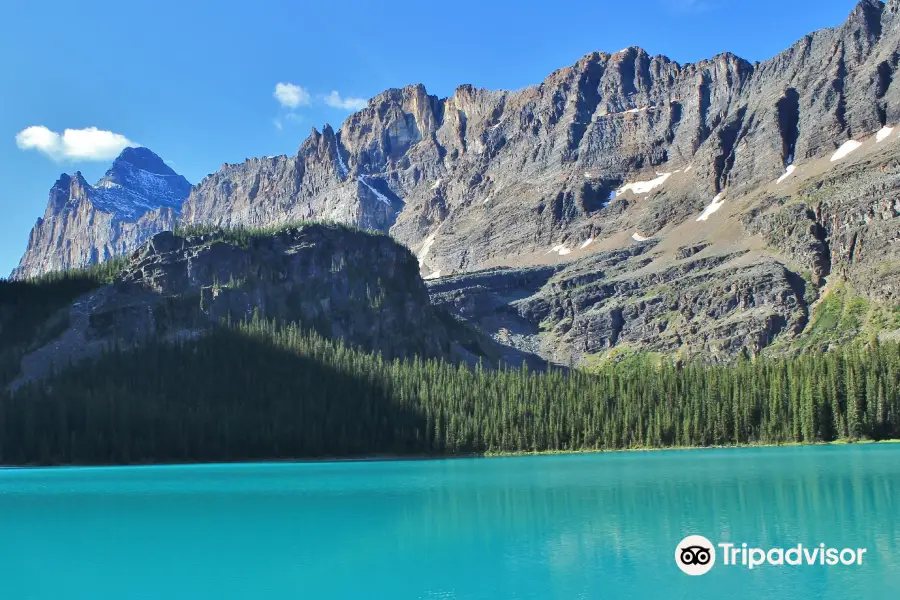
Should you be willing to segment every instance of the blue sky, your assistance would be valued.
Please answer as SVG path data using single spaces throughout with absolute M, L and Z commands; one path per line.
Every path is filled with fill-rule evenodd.
M 388 3 L 255 0 L 251 2 L 190 0 L 118 1 L 5 0 L 0 7 L 0 274 L 9 274 L 23 252 L 31 225 L 44 212 L 48 191 L 60 173 L 80 170 L 91 184 L 103 174 L 124 138 L 154 150 L 194 184 L 226 162 L 238 162 L 248 157 L 295 152 L 312 127 L 328 122 L 337 128 L 358 100 L 392 87 L 421 82 L 431 93 L 446 96 L 462 82 L 488 88 L 514 89 L 540 82 L 551 72 L 594 50 L 616 51 L 631 44 L 688 63 L 728 50 L 750 60 L 765 60 L 810 31 L 840 24 L 855 4 L 852 0 L 606 0 L 545 2 L 465 0 L 449 2 L 393 1 Z

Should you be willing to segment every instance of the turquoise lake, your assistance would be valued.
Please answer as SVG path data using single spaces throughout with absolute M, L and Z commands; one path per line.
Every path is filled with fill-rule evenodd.
M 0 470 L 0 598 L 17 600 L 112 599 L 255 599 L 408 598 L 412 599 L 769 598 L 900 598 L 900 444 L 873 445 L 644 452 L 585 455 L 419 461 Z M 674 562 L 675 547 L 687 534 L 703 534 L 715 544 L 728 541 L 766 548 L 803 545 L 868 548 L 862 565 L 733 567 L 719 563 L 700 578 L 683 575 Z

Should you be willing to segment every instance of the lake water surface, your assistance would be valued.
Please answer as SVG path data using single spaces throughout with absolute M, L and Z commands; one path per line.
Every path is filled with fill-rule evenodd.
M 759 598 L 899 598 L 900 590 L 900 444 L 618 453 L 613 454 L 420 461 L 0 470 L 0 598 L 17 600 L 114 599 L 398 599 Z M 765 548 L 803 545 L 868 548 L 862 566 L 765 566 L 752 570 L 718 564 L 701 578 L 684 575 L 673 562 L 676 546 L 687 534 L 702 534 L 715 543 L 731 541 Z

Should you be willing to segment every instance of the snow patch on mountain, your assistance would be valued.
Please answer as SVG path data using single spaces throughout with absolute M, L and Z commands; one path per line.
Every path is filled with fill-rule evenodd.
M 631 191 L 636 194 L 646 194 L 658 187 L 664 184 L 671 175 L 671 173 L 657 173 L 658 177 L 651 180 L 629 183 L 617 190 L 617 194 L 622 194 L 628 191 Z
M 162 160 L 147 149 L 125 149 L 101 179 L 93 186 L 87 186 L 85 191 L 88 198 L 97 210 L 115 215 L 119 220 L 134 221 L 149 212 L 161 208 L 168 208 L 180 213 L 181 205 L 188 195 L 191 187 L 189 182 L 166 166 L 162 166 Z
M 702 221 L 707 221 L 709 217 L 720 209 L 724 204 L 724 198 L 723 200 L 724 193 L 719 193 L 721 194 L 716 195 L 709 206 L 706 207 L 706 208 L 696 220 L 697 222 Z
M 796 165 L 788 165 L 784 174 L 777 179 L 776 183 L 780 184 L 790 176 L 796 169 Z
M 419 267 L 422 267 L 435 240 L 437 234 L 437 230 L 426 237 L 423 243 L 422 247 L 417 255 Z
M 859 142 L 854 140 L 849 140 L 841 145 L 835 153 L 831 157 L 830 161 L 833 162 L 837 161 L 847 156 L 863 145 Z
M 338 165 L 338 168 L 342 178 L 346 177 L 349 171 L 340 151 L 339 143 L 337 137 L 335 137 L 335 153 Z
M 370 184 L 368 180 L 368 176 L 360 175 L 358 181 L 368 188 L 378 200 L 389 206 L 392 206 L 390 200 L 382 193 Z

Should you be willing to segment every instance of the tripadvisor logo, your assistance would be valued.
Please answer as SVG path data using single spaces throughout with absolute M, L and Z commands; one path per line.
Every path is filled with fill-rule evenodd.
M 714 545 L 705 537 L 698 535 L 690 535 L 680 542 L 676 548 L 675 555 L 676 564 L 685 573 L 692 576 L 697 576 L 705 574 L 716 564 L 716 551 Z
M 705 575 L 717 562 L 717 546 L 721 557 L 721 564 L 725 566 L 741 566 L 751 570 L 762 565 L 783 566 L 809 566 L 862 565 L 866 548 L 845 548 L 841 549 L 826 547 L 824 543 L 811 547 L 798 544 L 789 548 L 772 548 L 768 549 L 748 547 L 748 544 L 722 543 L 715 545 L 706 538 L 698 535 L 690 535 L 678 544 L 675 551 L 675 563 L 685 573 L 692 576 Z

